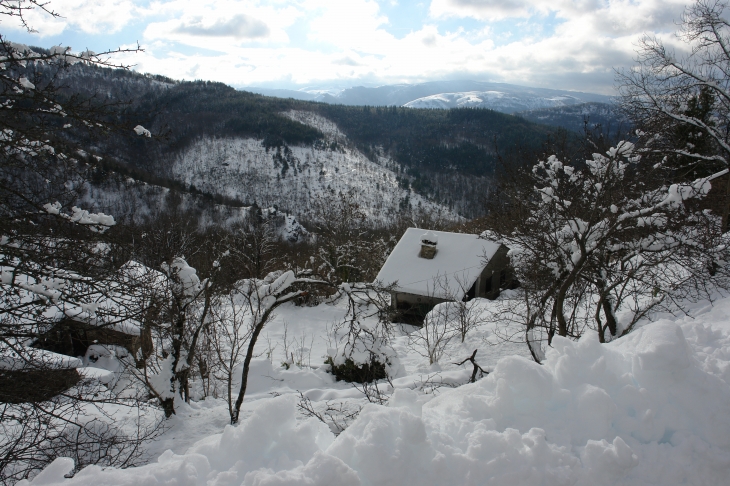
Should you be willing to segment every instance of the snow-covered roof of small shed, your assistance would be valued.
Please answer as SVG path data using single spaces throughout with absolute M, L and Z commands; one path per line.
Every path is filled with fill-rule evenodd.
M 60 291 L 54 300 L 49 299 L 40 316 L 27 312 L 16 317 L 16 325 L 36 326 L 39 322 L 51 324 L 67 318 L 94 326 L 99 326 L 132 335 L 140 335 L 142 324 L 138 318 L 139 306 L 154 293 L 164 296 L 166 279 L 165 275 L 138 262 L 131 260 L 126 263 L 107 281 L 101 280 L 93 283 L 85 282 L 81 275 L 76 283 L 84 292 L 83 302 L 70 302 L 64 299 Z M 38 300 L 39 295 L 53 295 L 57 289 L 52 285 L 60 285 L 64 282 L 60 279 L 40 281 L 32 276 L 13 272 L 13 267 L 0 266 L 0 314 Z M 98 292 L 103 288 L 106 292 Z
M 453 233 L 438 231 L 428 231 L 430 238 L 437 237 L 437 251 L 433 259 L 419 258 L 422 239 L 426 233 L 424 229 L 408 228 L 386 261 L 376 278 L 378 282 L 388 285 L 397 282 L 396 290 L 414 294 L 450 299 L 461 299 L 476 280 L 489 259 L 493 257 L 501 245 L 490 240 L 480 239 L 478 235 Z
M 74 369 L 83 366 L 82 360 L 78 358 L 72 357 L 49 351 L 19 345 L 16 350 L 5 346 L 0 353 L 0 370 L 6 370 L 15 371 L 36 369 L 49 370 Z M 22 351 L 18 354 L 18 349 Z

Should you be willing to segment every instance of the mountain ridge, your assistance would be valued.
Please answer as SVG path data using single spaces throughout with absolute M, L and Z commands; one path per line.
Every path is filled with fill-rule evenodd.
M 417 108 L 451 108 L 463 105 L 443 106 L 420 106 L 425 103 L 421 100 L 448 94 L 457 99 L 469 93 L 493 93 L 492 99 L 507 98 L 514 100 L 529 100 L 562 98 L 566 100 L 574 100 L 573 104 L 592 102 L 610 103 L 611 96 L 583 92 L 523 86 L 505 83 L 486 82 L 466 80 L 457 81 L 438 81 L 415 84 L 396 84 L 373 87 L 357 86 L 343 89 L 303 88 L 299 90 L 275 89 L 259 87 L 245 87 L 240 89 L 263 95 L 284 98 L 291 98 L 306 101 L 315 101 L 332 104 L 376 106 L 409 106 Z M 498 104 L 492 105 L 483 101 L 478 107 L 492 109 L 506 113 L 512 113 L 529 109 L 542 108 L 555 105 L 536 102 L 514 103 L 509 108 Z

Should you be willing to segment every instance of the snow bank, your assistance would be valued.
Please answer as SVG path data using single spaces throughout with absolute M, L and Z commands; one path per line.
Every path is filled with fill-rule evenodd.
M 680 484 L 711 485 L 726 484 L 730 475 L 730 328 L 708 328 L 701 322 L 664 320 L 648 325 L 611 344 L 602 345 L 590 333 L 578 342 L 556 337 L 542 366 L 518 356 L 501 359 L 491 374 L 477 383 L 450 390 L 431 400 L 411 390 L 397 389 L 388 407 L 366 404 L 357 420 L 335 439 L 326 426 L 312 419 L 296 421 L 296 399 L 289 395 L 261 401 L 252 416 L 240 425 L 200 441 L 184 455 L 164 454 L 156 464 L 122 470 L 87 467 L 70 480 L 63 477 L 73 465 L 65 459 L 56 460 L 33 484 L 102 485 L 204 484 L 215 485 L 440 485 L 489 484 L 500 485 L 615 485 Z M 722 317 L 727 321 L 730 300 Z

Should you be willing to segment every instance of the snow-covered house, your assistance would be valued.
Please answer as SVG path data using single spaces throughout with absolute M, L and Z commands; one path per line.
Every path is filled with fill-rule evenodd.
M 6 326 L 12 326 L 13 332 L 7 334 L 0 345 L 0 403 L 45 400 L 75 385 L 83 377 L 94 378 L 105 384 L 112 379 L 109 371 L 93 366 L 102 357 L 132 355 L 137 361 L 146 359 L 152 351 L 152 337 L 148 323 L 155 317 L 156 301 L 165 297 L 165 277 L 162 273 L 130 260 L 107 279 L 95 281 L 72 273 L 74 279 L 40 279 L 27 275 L 8 271 L 8 267 L 0 267 L 0 312 Z
M 61 301 L 48 306 L 44 313 L 41 328 L 42 332 L 33 343 L 33 347 L 69 356 L 85 356 L 92 344 L 124 347 L 134 356 L 146 357 L 151 351 L 151 337 L 148 327 L 144 325 L 144 321 L 151 317 L 150 313 L 155 310 L 152 303 L 163 286 L 165 278 L 161 272 L 149 268 L 135 261 L 131 261 L 124 264 L 108 282 L 98 282 L 88 290 L 88 302 L 82 305 Z
M 0 403 L 11 403 L 38 402 L 47 400 L 70 388 L 79 382 L 82 376 L 77 370 L 83 366 L 83 360 L 44 350 L 29 348 L 15 343 L 15 347 L 4 348 L 0 356 Z
M 510 284 L 512 277 L 509 272 L 506 246 L 474 235 L 409 228 L 398 243 L 379 272 L 376 281 L 387 286 L 392 286 L 391 303 L 393 309 L 415 317 L 422 316 L 436 304 L 447 301 L 468 300 L 475 297 L 494 299 L 499 296 L 500 288 Z

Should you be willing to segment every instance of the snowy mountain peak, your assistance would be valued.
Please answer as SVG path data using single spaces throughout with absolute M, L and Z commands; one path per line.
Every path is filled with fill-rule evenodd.
M 476 91 L 445 93 L 422 97 L 404 104 L 403 106 L 413 108 L 441 109 L 460 108 L 487 108 L 502 112 L 511 113 L 526 110 L 567 106 L 583 103 L 579 98 L 568 95 L 546 96 L 537 96 L 527 93 L 521 94 L 490 90 L 491 91 Z
M 440 81 L 415 84 L 395 84 L 372 87 L 360 86 L 345 88 L 307 87 L 296 90 L 274 89 L 255 87 L 243 88 L 249 91 L 270 96 L 348 105 L 389 106 L 406 106 L 416 108 L 427 108 L 444 109 L 460 107 L 474 107 L 487 108 L 507 113 L 514 113 L 520 111 L 565 106 L 591 102 L 609 103 L 611 98 L 605 95 L 544 88 L 537 88 L 503 83 L 470 81 Z

